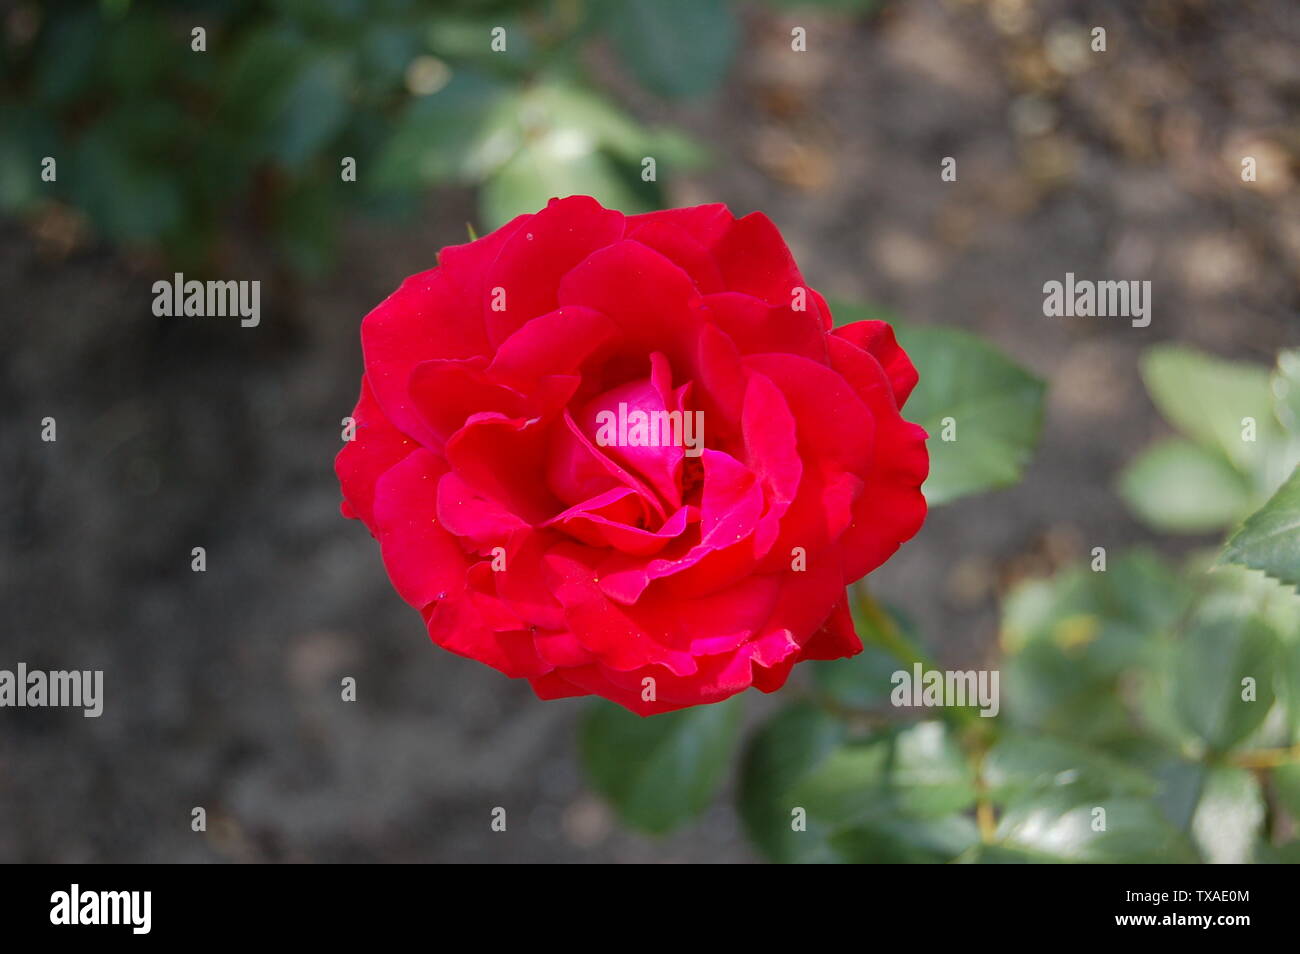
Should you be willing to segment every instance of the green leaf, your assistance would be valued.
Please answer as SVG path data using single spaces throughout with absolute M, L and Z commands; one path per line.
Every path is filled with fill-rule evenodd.
M 831 298 L 827 303 L 831 310 L 834 328 L 865 320 L 877 320 L 884 321 L 894 326 L 896 334 L 900 332 L 901 320 L 895 312 L 885 307 L 851 302 Z
M 1300 763 L 1293 762 L 1279 766 L 1273 770 L 1273 787 L 1279 802 L 1291 816 L 1294 822 L 1300 823 Z
M 1196 559 L 1189 568 L 1197 574 L 1198 604 L 1153 661 L 1138 698 L 1149 731 L 1182 748 L 1191 734 L 1211 748 L 1272 746 L 1286 744 L 1288 731 L 1300 731 L 1300 593 L 1260 572 L 1235 565 L 1218 565 L 1208 574 L 1199 570 L 1203 560 Z M 1242 678 L 1253 678 L 1256 702 L 1242 700 Z M 1269 714 L 1275 698 L 1285 708 L 1274 717 Z
M 829 755 L 792 790 L 789 797 L 808 811 L 808 817 L 838 828 L 860 827 L 885 817 L 902 816 L 915 819 L 936 819 L 968 808 L 975 801 L 974 777 L 958 745 L 943 722 L 929 720 L 864 742 L 842 746 Z
M 487 228 L 497 228 L 519 214 L 538 211 L 552 198 L 561 198 L 577 194 L 592 196 L 604 205 L 630 214 L 649 210 L 650 205 L 641 199 L 620 176 L 607 157 L 597 150 L 595 142 L 577 133 L 561 130 L 551 130 L 539 138 L 532 140 L 485 184 L 480 194 L 480 213 Z
M 1258 782 L 1250 772 L 1238 768 L 1218 767 L 1210 771 L 1192 822 L 1192 832 L 1205 860 L 1213 864 L 1241 864 L 1251 860 L 1252 846 L 1260 832 L 1265 816 L 1265 804 Z
M 929 434 L 930 474 L 923 489 L 930 505 L 940 505 L 962 496 L 1017 482 L 1038 439 L 1042 423 L 1044 384 L 981 339 L 956 329 L 906 326 L 895 331 L 919 372 L 919 381 L 904 410 L 904 416 L 924 426 Z M 948 418 L 955 428 L 954 440 L 943 440 Z
M 1091 654 L 1090 662 L 1097 663 L 1101 672 L 1111 674 L 1141 658 L 1141 643 L 1173 623 L 1185 607 L 1191 592 L 1185 580 L 1156 555 L 1141 549 L 1107 556 L 1106 562 L 1068 568 L 1049 578 L 1027 580 L 1013 590 L 1005 602 L 1001 637 L 1004 648 L 1013 654 L 1036 642 L 1049 642 L 1060 647 L 1085 646 L 1103 651 Z
M 1273 417 L 1268 370 L 1257 365 L 1222 360 L 1181 345 L 1165 345 L 1151 348 L 1143 357 L 1142 375 L 1152 399 L 1167 420 L 1194 441 L 1216 448 L 1241 471 L 1251 473 L 1259 463 L 1269 442 L 1276 438 L 1277 426 Z M 1243 441 L 1243 419 L 1250 417 L 1256 421 L 1256 441 Z
M 1289 738 L 1300 737 L 1300 591 L 1262 572 L 1233 564 L 1221 564 L 1215 567 L 1210 577 L 1214 581 L 1215 598 L 1224 606 L 1224 612 L 1254 617 L 1272 630 L 1277 644 L 1277 654 L 1273 672 L 1274 694 L 1287 711 L 1282 727 L 1292 734 Z M 1275 744 L 1286 744 L 1284 738 Z M 1269 741 L 1253 740 L 1268 745 Z
M 1166 755 L 1149 760 L 1148 764 L 1153 775 L 1158 779 L 1160 790 L 1156 800 L 1165 818 L 1179 830 L 1189 831 L 1210 770 L 1204 762 L 1188 760 L 1176 755 Z
M 995 835 L 1002 849 L 1023 853 L 1037 860 L 1106 863 L 1189 863 L 1198 860 L 1189 841 L 1163 817 L 1154 802 L 1149 799 L 1123 797 L 1078 803 L 1070 792 L 1050 792 L 1018 802 L 1007 809 L 1000 822 Z
M 1287 725 L 1293 737 L 1300 737 L 1300 638 L 1280 644 L 1276 677 L 1277 695 L 1285 707 L 1287 715 Z
M 1255 614 L 1272 629 L 1281 642 L 1300 643 L 1300 593 L 1297 589 L 1262 572 L 1236 564 L 1221 562 L 1215 563 L 1212 555 L 1202 568 L 1212 583 L 1216 601 L 1242 615 Z
M 1293 349 L 1279 353 L 1275 369 L 1270 379 L 1270 386 L 1275 414 L 1284 427 L 1294 434 L 1300 435 L 1300 349 Z
M 1000 640 L 1007 655 L 1003 665 L 1004 711 L 1009 722 L 1069 739 L 1093 742 L 1113 740 L 1128 733 L 1128 719 L 1119 700 L 1118 686 L 1121 675 L 1145 664 L 1152 655 L 1155 637 L 1172 627 L 1192 595 L 1184 581 L 1153 555 L 1137 552 L 1110 557 L 1104 571 L 1092 571 L 1092 565 L 1067 569 L 1050 578 L 1024 581 L 1004 601 Z
M 976 845 L 979 839 L 977 825 L 966 815 L 949 815 L 941 818 L 920 820 L 906 817 L 890 817 L 867 820 L 856 826 L 836 832 L 829 839 L 830 846 L 844 861 L 852 863 L 887 863 L 892 864 L 941 863 L 953 860 Z
M 518 98 L 509 95 L 506 87 L 465 70 L 458 70 L 444 90 L 412 100 L 396 121 L 394 131 L 382 147 L 375 161 L 374 175 L 360 177 L 375 191 L 405 191 L 442 183 L 475 184 L 497 170 L 517 152 L 524 136 L 518 124 Z
M 1183 439 L 1173 438 L 1156 443 L 1128 465 L 1120 478 L 1120 494 L 1139 517 L 1159 531 L 1192 533 L 1212 531 L 1233 523 L 1250 505 L 1254 495 L 1249 481 L 1216 451 Z
M 1300 587 L 1300 468 L 1297 468 L 1283 485 L 1263 507 L 1250 516 L 1230 540 L 1220 561 L 1239 564 L 1260 570 L 1281 581 Z
M 307 276 L 317 277 L 322 275 L 333 261 L 336 247 L 337 192 L 331 184 L 317 184 L 297 185 L 286 190 L 276 198 L 273 213 L 276 244 L 292 265 Z
M 58 183 L 45 183 L 41 178 L 43 158 L 49 156 L 58 159 L 57 139 L 54 124 L 34 110 L 7 103 L 0 107 L 0 126 L 6 133 L 0 137 L 0 209 L 13 210 L 21 208 L 44 193 L 52 194 Z
M 487 228 L 497 227 L 520 213 L 536 212 L 552 198 L 579 194 L 592 195 L 606 206 L 630 213 L 647 211 L 658 204 L 657 185 L 640 181 L 640 158 L 649 155 L 673 164 L 687 164 L 698 159 L 680 137 L 657 140 L 600 98 L 563 83 L 546 82 L 506 101 L 491 121 L 491 154 L 499 155 L 498 141 L 513 146 L 504 159 L 488 171 L 489 178 L 480 194 L 480 211 Z
M 989 789 L 989 797 L 999 803 L 1013 802 L 1032 794 L 1067 788 L 1078 796 L 1100 798 L 1118 795 L 1152 796 L 1159 790 L 1156 781 L 1145 772 L 1099 751 L 1056 738 L 1015 733 L 1004 737 L 986 754 L 981 774 Z
M 156 240 L 179 226 L 184 214 L 184 200 L 177 180 L 122 150 L 121 137 L 113 134 L 109 118 L 101 121 L 82 137 L 73 156 L 74 197 L 95 223 L 112 241 L 125 242 Z
M 644 157 L 653 156 L 658 166 L 699 166 L 708 157 L 705 149 L 688 136 L 666 127 L 646 128 L 605 99 L 591 91 L 567 82 L 553 81 L 539 85 L 527 93 L 523 107 L 532 126 L 573 130 L 594 141 L 607 153 L 639 166 Z
M 1274 632 L 1259 616 L 1245 614 L 1229 601 L 1211 594 L 1193 615 L 1182 638 L 1174 644 L 1169 669 L 1172 680 L 1172 705 L 1183 725 L 1214 751 L 1225 751 L 1241 741 L 1263 722 L 1274 700 L 1273 677 L 1277 659 L 1277 644 Z M 1256 698 L 1252 701 L 1243 698 L 1243 679 L 1254 679 Z
M 594 788 L 609 800 L 627 824 L 659 834 L 679 826 L 705 809 L 726 775 L 737 740 L 742 709 L 738 697 L 721 702 L 644 718 L 612 704 L 602 701 L 591 706 L 580 727 L 580 744 L 583 761 Z
M 352 64 L 349 57 L 333 52 L 318 51 L 303 60 L 292 80 L 284 90 L 272 122 L 266 144 L 272 157 L 289 166 L 297 166 L 308 160 L 340 131 L 346 121 L 349 109 L 348 95 L 352 79 Z
M 973 775 L 943 723 L 922 723 L 859 743 L 843 744 L 844 727 L 828 715 L 808 707 L 796 707 L 769 723 L 749 750 L 742 773 L 741 812 L 751 833 L 767 855 L 781 861 L 912 862 L 948 862 L 970 848 L 978 839 L 974 822 L 959 814 L 974 801 Z M 806 831 L 794 830 L 794 818 L 806 821 Z
M 360 62 L 360 69 L 369 82 L 383 90 L 394 89 L 401 86 L 408 66 L 422 50 L 418 35 L 407 27 L 394 22 L 380 22 L 367 24 L 357 46 Z
M 439 9 L 426 30 L 426 37 L 429 47 L 441 56 L 456 61 L 469 61 L 480 67 L 491 67 L 500 72 L 524 75 L 535 57 L 536 47 L 529 30 L 517 15 L 504 11 L 467 15 Z M 493 48 L 494 32 L 498 27 L 504 29 L 505 49 Z
M 123 97 L 140 95 L 148 89 L 165 84 L 165 77 L 180 49 L 163 19 L 143 16 L 136 16 L 108 27 L 99 41 L 105 45 L 103 76 L 113 88 L 115 95 Z
M 91 91 L 102 59 L 104 47 L 102 43 L 104 26 L 101 18 L 90 8 L 50 17 L 48 27 L 40 34 L 40 53 L 36 60 L 33 92 L 38 101 L 54 104 L 66 104 Z
M 737 44 L 737 27 L 725 0 L 610 0 L 605 7 L 607 29 L 621 57 L 645 86 L 661 95 L 677 97 L 704 93 L 719 85 L 727 72 Z
M 1300 839 L 1294 839 L 1284 844 L 1276 847 L 1262 842 L 1257 844 L 1253 861 L 1257 863 L 1270 864 L 1300 864 Z
M 765 855 L 777 862 L 812 862 L 837 860 L 827 843 L 830 827 L 813 819 L 805 819 L 805 830 L 795 830 L 793 823 L 797 804 L 788 796 L 791 789 L 842 742 L 844 725 L 819 708 L 807 705 L 796 705 L 783 710 L 761 727 L 747 748 L 741 764 L 737 803 L 738 811 L 751 838 Z
M 892 688 L 891 676 L 901 668 L 898 659 L 877 646 L 865 645 L 863 651 L 852 658 L 829 661 L 816 661 L 805 665 L 810 666 L 815 686 L 828 697 L 843 706 L 859 709 L 866 709 L 887 703 Z
M 311 43 L 288 26 L 278 25 L 249 33 L 234 53 L 226 75 L 220 116 L 223 123 L 240 134 L 238 140 L 253 158 L 272 158 L 292 167 L 305 162 L 341 130 L 349 113 L 349 95 L 353 80 L 353 57 L 344 51 Z
M 1064 863 L 1065 859 L 1038 854 L 1020 849 L 1010 848 L 995 844 L 983 844 L 977 846 L 970 852 L 958 860 L 962 863 L 969 864 L 1033 864 Z

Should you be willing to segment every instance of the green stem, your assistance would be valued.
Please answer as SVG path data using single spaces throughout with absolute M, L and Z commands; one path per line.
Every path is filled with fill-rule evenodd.
M 867 638 L 909 667 L 919 664 L 923 670 L 938 670 L 937 664 L 901 630 L 890 614 L 883 609 L 862 583 L 857 586 L 857 606 L 860 616 L 868 625 Z M 945 717 L 962 728 L 978 730 L 980 736 L 985 736 L 988 728 L 976 710 L 969 707 L 945 707 L 942 711 Z
M 1228 761 L 1233 765 L 1249 769 L 1272 769 L 1300 761 L 1300 743 L 1284 748 L 1264 749 L 1235 753 L 1228 757 Z
M 872 636 L 877 645 L 894 655 L 899 661 L 909 665 L 919 663 L 926 669 L 937 668 L 926 654 L 904 634 L 893 619 L 880 605 L 863 586 L 858 586 L 858 607 L 861 617 L 870 623 Z

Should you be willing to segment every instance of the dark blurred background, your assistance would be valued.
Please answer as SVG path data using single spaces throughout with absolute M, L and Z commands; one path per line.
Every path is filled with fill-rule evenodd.
M 754 857 L 725 803 L 688 830 L 660 840 L 626 832 L 582 782 L 572 736 L 581 701 L 539 703 L 526 685 L 432 647 L 417 616 L 390 589 L 376 547 L 359 524 L 341 519 L 332 463 L 360 378 L 359 320 L 408 274 L 430 267 L 437 250 L 559 193 L 587 191 L 627 209 L 724 201 L 738 214 L 763 209 L 783 230 L 808 280 L 831 298 L 865 303 L 919 324 L 952 324 L 984 334 L 1050 383 L 1043 441 L 1021 485 L 943 508 L 876 578 L 875 589 L 916 619 L 944 663 L 970 666 L 993 656 L 998 596 L 1015 580 L 1086 557 L 1090 546 L 1150 543 L 1173 554 L 1214 537 L 1171 543 L 1139 527 L 1114 493 L 1116 473 L 1150 438 L 1166 432 L 1137 377 L 1141 349 L 1168 339 L 1263 364 L 1300 339 L 1300 19 L 1294 2 L 941 0 L 816 3 L 119 3 L 6 4 L 0 150 L 3 428 L 0 432 L 0 667 L 104 669 L 107 701 L 99 720 L 61 709 L 0 711 L 0 861 L 744 861 Z M 1081 278 L 1147 278 L 1154 284 L 1152 325 L 1042 317 L 1042 283 L 1071 271 Z M 182 267 L 188 278 L 262 279 L 262 325 L 244 330 L 235 320 L 154 318 L 151 285 Z M 639 180 L 642 155 L 659 157 L 657 183 Z M 1259 181 L 1243 188 L 1240 161 L 1256 156 Z M 357 677 L 358 702 L 340 703 L 339 680 Z M 40 182 L 40 159 L 58 157 L 58 182 Z M 507 25 L 507 52 L 488 49 L 494 24 Z M 339 180 L 341 156 L 357 158 L 357 182 Z M 508 833 L 489 831 L 494 806 L 507 808 Z M 942 157 L 957 158 L 958 181 L 940 182 Z M 192 807 L 208 809 L 208 831 L 191 832 Z M 192 547 L 207 548 L 207 572 L 190 571 Z M 39 440 L 43 417 L 57 419 L 57 443 Z M 1105 53 L 1089 49 L 1092 27 L 1107 29 Z M 206 28 L 206 52 L 190 50 L 193 26 Z M 792 28 L 807 30 L 807 52 L 791 51 Z

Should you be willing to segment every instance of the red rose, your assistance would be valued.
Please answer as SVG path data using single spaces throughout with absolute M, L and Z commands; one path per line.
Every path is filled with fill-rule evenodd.
M 929 469 L 924 430 L 899 416 L 918 375 L 885 322 L 865 321 L 835 329 L 825 300 L 805 284 L 775 225 L 759 212 L 736 220 L 722 204 L 624 217 L 587 197 L 572 197 L 515 220 L 475 242 L 443 249 L 436 268 L 410 277 L 363 321 L 364 372 L 354 434 L 335 461 L 347 516 L 361 519 L 379 541 L 391 581 L 402 597 L 421 612 L 435 643 L 529 682 L 541 698 L 599 694 L 643 715 L 722 700 L 753 685 L 768 693 L 780 687 L 799 660 L 844 658 L 860 651 L 844 588 L 884 562 L 923 522 L 926 505 L 919 488 Z

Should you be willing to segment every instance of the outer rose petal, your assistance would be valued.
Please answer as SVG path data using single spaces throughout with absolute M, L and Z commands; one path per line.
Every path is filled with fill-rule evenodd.
M 705 296 L 704 301 L 710 318 L 735 341 L 742 354 L 773 352 L 797 354 L 825 364 L 826 360 L 825 336 L 815 306 L 806 301 L 804 310 L 792 309 L 789 302 L 776 307 L 750 295 L 731 292 Z
M 356 427 L 355 439 L 345 443 L 336 458 L 335 469 L 345 498 L 342 508 L 344 516 L 360 518 L 374 534 L 373 506 L 376 483 L 389 469 L 418 446 L 415 442 L 392 426 L 379 408 L 367 381 L 363 375 L 360 398 L 352 414 Z
M 555 309 L 558 305 L 556 291 L 564 275 L 590 254 L 622 238 L 624 231 L 624 218 L 620 212 L 604 209 L 590 197 L 576 196 L 551 202 L 547 207 L 523 223 L 503 245 L 495 261 L 487 270 L 484 282 L 484 314 L 489 337 L 494 345 L 498 345 L 530 320 Z M 503 294 L 497 299 L 493 290 L 500 288 Z M 500 310 L 493 305 L 501 301 Z
M 877 360 L 846 341 L 832 337 L 829 343 L 832 361 L 871 408 L 877 425 L 879 450 L 865 475 L 866 485 L 853 510 L 853 522 L 840 540 L 846 582 L 854 581 L 880 565 L 921 528 L 926 512 L 926 502 L 920 488 L 928 473 L 929 460 L 925 447 L 926 433 L 920 426 L 904 421 L 895 407 L 890 384 Z
M 627 236 L 659 252 L 683 269 L 690 277 L 700 292 L 705 294 L 725 291 L 725 286 L 715 258 L 701 241 L 682 228 L 665 220 L 661 219 L 632 225 L 630 220 Z
M 870 464 L 874 440 L 875 424 L 872 414 L 850 385 L 835 371 L 801 356 L 786 354 L 750 355 L 743 359 L 745 366 L 763 374 L 773 381 L 781 391 L 795 418 L 801 452 L 805 459 L 834 461 L 850 473 L 864 471 Z
M 444 247 L 437 255 L 438 264 L 457 278 L 457 283 L 468 296 L 476 300 L 480 297 L 482 284 L 487 270 L 499 255 L 503 246 L 524 223 L 534 218 L 534 214 L 524 214 L 516 217 L 508 223 L 488 234 L 468 243 Z
M 499 345 L 487 373 L 490 378 L 519 391 L 528 391 L 542 378 L 550 375 L 571 373 L 580 369 L 587 360 L 604 352 L 620 337 L 619 329 L 603 314 L 588 308 L 571 306 L 546 313 L 530 320 Z
M 455 360 L 438 359 L 422 362 L 413 369 L 408 381 L 408 392 L 413 405 L 438 438 L 440 444 L 461 428 L 472 415 L 486 411 L 493 411 L 509 417 L 523 416 L 527 409 L 523 395 L 490 381 L 484 372 L 485 358 Z
M 465 590 L 467 562 L 454 537 L 442 527 L 437 517 L 437 485 L 447 467 L 432 451 L 418 448 L 380 478 L 375 489 L 374 515 L 384 560 L 391 580 L 403 599 L 418 609 Z
M 430 638 L 445 649 L 492 666 L 511 678 L 522 678 L 542 675 L 554 668 L 538 654 L 531 632 L 524 630 L 497 630 L 487 624 L 478 601 L 471 592 L 454 598 L 438 602 L 425 612 Z
M 911 360 L 898 344 L 892 326 L 882 321 L 860 321 L 835 329 L 834 335 L 852 343 L 875 358 L 883 368 L 890 381 L 896 403 L 899 408 L 903 406 L 918 380 L 918 374 Z
M 790 306 L 796 289 L 806 286 L 790 252 L 776 227 L 766 215 L 756 212 L 734 221 L 713 249 L 728 289 L 759 298 L 774 306 Z
M 835 607 L 822 627 L 818 629 L 804 646 L 799 660 L 832 660 L 854 656 L 862 651 L 863 645 L 856 631 L 847 599 L 842 599 Z
M 487 340 L 480 320 L 468 313 L 443 269 L 435 269 L 408 278 L 397 291 L 367 315 L 362 324 L 362 341 L 367 377 L 378 403 L 394 426 L 417 440 L 432 444 L 440 443 L 434 431 L 414 407 L 409 392 L 410 377 L 415 366 L 423 361 L 440 358 L 465 358 L 487 353 Z
M 727 232 L 735 219 L 724 204 L 716 203 L 691 207 L 663 210 L 627 216 L 627 235 L 649 225 L 666 225 L 681 229 L 706 248 L 712 249 Z
M 603 313 L 618 325 L 628 340 L 644 355 L 659 350 L 669 356 L 675 369 L 690 367 L 701 318 L 698 292 L 686 272 L 658 252 L 638 242 L 623 240 L 594 252 L 565 276 L 559 287 L 560 304 L 587 306 Z

